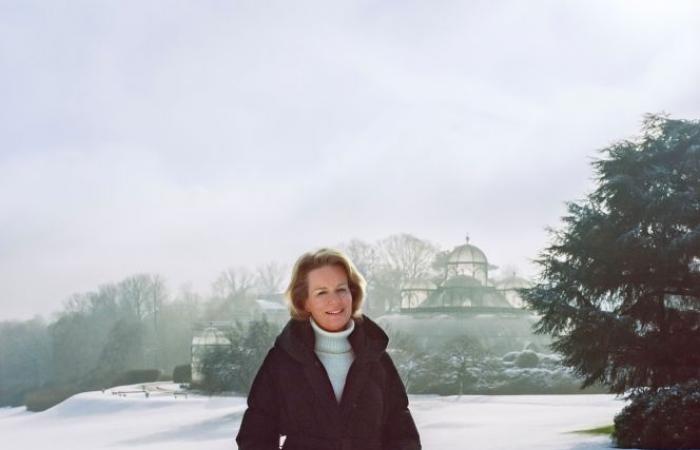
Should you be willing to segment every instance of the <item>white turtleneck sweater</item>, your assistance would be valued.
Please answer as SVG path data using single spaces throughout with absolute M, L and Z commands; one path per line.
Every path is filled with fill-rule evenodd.
M 349 369 L 354 359 L 354 354 L 350 343 L 347 337 L 353 332 L 355 325 L 354 320 L 350 320 L 348 327 L 344 330 L 337 332 L 329 332 L 322 329 L 311 317 L 310 320 L 315 336 L 315 352 L 321 362 L 325 368 L 332 385 L 337 402 L 340 402 Z

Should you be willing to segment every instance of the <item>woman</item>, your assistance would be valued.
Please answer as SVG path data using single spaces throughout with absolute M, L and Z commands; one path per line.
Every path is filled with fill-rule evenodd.
M 364 296 L 365 281 L 348 258 L 337 250 L 322 249 L 302 255 L 296 263 L 286 292 L 292 318 L 277 338 L 257 374 L 248 397 L 248 408 L 243 417 L 237 440 L 239 450 L 270 450 L 280 448 L 280 437 L 284 449 L 317 450 L 417 450 L 421 448 L 419 436 L 409 410 L 405 389 L 389 355 L 385 351 L 388 341 L 387 335 L 360 311 Z

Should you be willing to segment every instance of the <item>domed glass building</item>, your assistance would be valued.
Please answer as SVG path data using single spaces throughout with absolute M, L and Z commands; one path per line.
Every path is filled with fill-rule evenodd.
M 202 364 L 204 358 L 208 352 L 217 348 L 230 345 L 230 341 L 223 330 L 230 328 L 230 322 L 210 322 L 207 327 L 195 333 L 192 340 L 191 349 L 191 379 L 193 384 L 203 383 L 204 377 L 202 371 Z
M 516 301 L 519 296 L 517 289 L 525 286 L 515 283 L 496 286 L 489 278 L 489 271 L 498 267 L 490 264 L 484 252 L 476 246 L 470 244 L 467 237 L 467 242 L 454 248 L 448 255 L 444 263 L 442 280 L 437 283 L 432 280 L 418 280 L 412 281 L 403 286 L 401 290 L 401 313 L 442 312 L 458 312 L 468 310 L 472 312 L 485 309 L 490 312 L 500 309 L 509 309 L 522 306 L 522 301 Z
M 490 263 L 482 250 L 471 244 L 467 242 L 454 248 L 445 258 L 441 276 L 436 279 L 413 280 L 401 287 L 400 310 L 383 315 L 376 320 L 390 332 L 411 336 L 422 346 L 439 345 L 461 335 L 470 335 L 477 338 L 487 347 L 496 352 L 505 352 L 523 349 L 527 344 L 546 345 L 550 342 L 547 337 L 533 334 L 532 327 L 537 319 L 532 313 L 526 310 L 517 289 L 531 286 L 529 281 L 513 275 L 497 281 L 489 279 L 489 271 L 499 268 Z

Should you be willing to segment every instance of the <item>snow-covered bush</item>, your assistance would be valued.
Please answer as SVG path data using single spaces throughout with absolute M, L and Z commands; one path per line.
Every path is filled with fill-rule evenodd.
M 683 449 L 700 448 L 700 381 L 695 380 L 690 382 L 656 390 L 646 390 L 630 396 L 632 401 L 615 418 L 615 430 L 613 435 L 618 447 L 625 448 Z
M 436 394 L 445 395 L 468 394 L 572 394 L 581 393 L 581 380 L 569 369 L 562 365 L 560 356 L 556 354 L 539 353 L 530 348 L 519 351 L 509 352 L 500 357 L 493 354 L 474 338 L 467 336 L 463 336 L 440 347 L 428 351 L 403 343 L 404 348 L 397 348 L 402 342 L 395 343 L 389 351 L 409 392 L 417 394 Z M 601 386 L 590 387 L 586 392 L 606 392 Z
M 515 365 L 520 368 L 534 368 L 538 366 L 540 361 L 537 353 L 531 350 L 524 350 L 517 356 L 514 362 Z

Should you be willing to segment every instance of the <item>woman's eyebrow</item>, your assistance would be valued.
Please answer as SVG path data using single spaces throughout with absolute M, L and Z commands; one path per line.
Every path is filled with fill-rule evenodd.
M 316 292 L 321 290 L 325 290 L 328 289 L 328 288 L 324 286 L 319 286 L 321 287 L 316 287 L 312 289 L 312 292 Z M 346 286 L 350 283 L 346 282 L 342 282 L 338 284 L 337 283 L 336 287 Z

